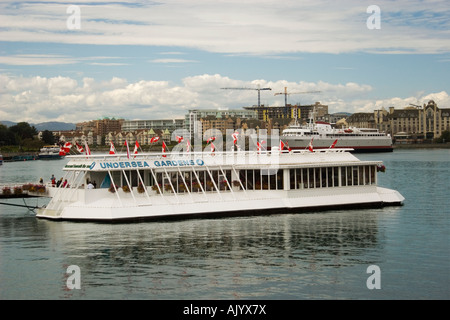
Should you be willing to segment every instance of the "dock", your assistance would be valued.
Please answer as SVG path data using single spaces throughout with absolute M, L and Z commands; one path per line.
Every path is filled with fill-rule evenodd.
M 42 184 L 30 183 L 13 183 L 9 184 L 0 184 L 0 199 L 23 198 L 27 198 L 44 197 L 48 196 L 46 185 Z
M 12 183 L 10 184 L 0 184 L 0 201 L 0 205 L 14 206 L 19 207 L 23 207 L 27 208 L 32 211 L 33 211 L 42 207 L 37 206 L 29 205 L 25 203 L 25 198 L 30 198 L 49 197 L 48 190 L 44 184 L 28 183 Z M 24 204 L 20 204 L 7 202 L 2 202 L 1 200 L 6 200 L 8 199 L 23 199 Z

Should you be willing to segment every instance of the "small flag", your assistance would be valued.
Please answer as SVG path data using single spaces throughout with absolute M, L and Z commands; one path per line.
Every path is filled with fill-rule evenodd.
M 159 141 L 160 137 L 158 136 L 154 136 L 156 137 L 152 137 L 150 141 L 150 143 L 154 143 L 158 141 Z
M 124 145 L 126 146 L 127 150 L 127 158 L 129 159 L 130 158 L 130 154 L 129 147 L 126 139 Z
M 185 139 L 181 136 L 176 136 L 176 141 L 177 139 L 178 143 L 180 143 Z
M 211 143 L 210 147 L 211 145 L 211 153 L 214 153 L 215 149 L 215 147 L 213 143 Z
M 61 146 L 59 151 L 59 155 L 61 156 L 65 156 L 66 154 L 66 153 L 63 146 Z
M 280 141 L 280 148 L 279 146 L 280 151 L 284 150 L 285 146 L 285 145 L 281 139 Z
M 135 156 L 138 152 L 138 149 L 140 146 L 138 142 L 138 141 L 135 142 L 134 152 Z
M 91 155 L 91 153 L 89 147 L 87 143 L 87 141 L 85 141 L 85 151 L 86 155 Z
M 207 139 L 207 143 L 209 143 L 215 141 L 216 137 L 212 136 L 214 137 L 209 137 L 211 138 Z
M 308 147 L 309 151 L 313 152 L 313 146 L 312 141 L 313 143 L 313 137 L 310 142 Z
M 114 154 L 116 153 L 114 145 L 112 141 L 110 141 L 110 149 L 109 154 Z
M 330 147 L 330 149 L 335 147 L 336 144 L 338 140 L 336 139 L 332 144 Z
M 257 144 L 257 151 L 261 151 L 262 147 L 261 143 L 258 141 Z
M 289 152 L 291 152 L 292 149 L 290 148 L 287 142 L 285 142 L 285 146 L 287 147 Z
M 234 144 L 238 143 L 237 142 L 238 137 L 239 133 L 237 131 L 232 134 Z
M 63 150 L 65 153 L 69 153 L 71 148 L 72 148 L 72 143 L 68 142 L 66 142 L 63 147 Z
M 186 147 L 186 152 L 189 153 L 190 151 L 190 146 L 191 148 L 190 141 L 191 140 L 187 140 Z
M 163 153 L 166 153 L 166 148 L 167 148 L 165 143 L 163 140 L 162 145 L 162 151 Z M 166 155 L 164 154 L 163 157 L 166 157 Z
M 83 147 L 81 146 L 76 142 L 76 147 L 78 152 L 83 153 L 84 151 Z

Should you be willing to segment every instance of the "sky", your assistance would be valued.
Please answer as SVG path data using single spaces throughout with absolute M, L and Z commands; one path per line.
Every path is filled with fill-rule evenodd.
M 23 121 L 34 123 L 50 121 L 79 122 L 108 117 L 122 118 L 130 120 L 183 118 L 189 109 L 233 109 L 257 104 L 257 87 L 272 89 L 260 91 L 262 104 L 273 106 L 284 105 L 284 95 L 280 95 L 287 87 L 288 103 L 305 105 L 319 102 L 329 106 L 329 112 L 371 112 L 376 109 L 424 104 L 433 99 L 440 108 L 450 108 L 450 6 L 447 0 L 368 1 L 356 0 L 328 1 L 219 0 L 103 1 L 88 0 L 64 1 L 2 1 L 0 5 L 0 120 Z M 220 88 L 246 88 L 250 90 L 225 90 Z

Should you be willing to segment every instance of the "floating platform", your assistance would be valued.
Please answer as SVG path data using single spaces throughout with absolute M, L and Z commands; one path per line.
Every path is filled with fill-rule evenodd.
M 21 183 L 19 184 L 10 184 L 0 185 L 0 199 L 23 198 L 47 197 L 48 197 L 48 191 L 46 185 L 41 184 L 27 183 Z

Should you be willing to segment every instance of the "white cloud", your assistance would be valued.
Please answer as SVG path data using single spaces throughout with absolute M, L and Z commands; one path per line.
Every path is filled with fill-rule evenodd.
M 27 66 L 44 65 L 57 65 L 72 64 L 77 62 L 76 60 L 68 57 L 59 55 L 37 54 L 18 54 L 20 55 L 0 56 L 0 64 L 13 65 Z
M 271 81 L 260 79 L 249 81 L 234 79 L 216 74 L 205 74 L 184 78 L 179 86 L 166 81 L 139 81 L 130 83 L 125 79 L 115 77 L 107 81 L 97 81 L 92 78 L 85 78 L 80 82 L 68 77 L 16 77 L 0 73 L 0 120 L 37 122 L 52 121 L 80 122 L 106 116 L 121 117 L 127 119 L 159 119 L 182 118 L 190 108 L 238 108 L 257 104 L 257 90 L 223 90 L 224 87 L 245 88 L 270 87 L 273 91 L 261 91 L 261 102 L 267 105 L 284 105 L 284 95 L 274 95 L 274 93 L 284 91 L 285 86 L 290 94 L 287 102 L 308 104 L 318 101 L 328 105 L 330 112 L 346 111 L 351 112 L 368 112 L 385 107 L 394 106 L 398 108 L 407 107 L 409 103 L 422 104 L 431 99 L 435 100 L 439 107 L 450 107 L 450 99 L 448 93 L 444 91 L 436 93 L 421 93 L 414 97 L 393 97 L 388 99 L 372 101 L 365 98 L 372 89 L 369 85 L 355 83 L 335 84 L 324 82 L 290 82 L 285 80 Z M 318 91 L 322 93 L 293 94 L 299 92 Z
M 165 59 L 157 59 L 151 60 L 148 62 L 159 63 L 188 63 L 197 62 L 199 61 L 183 59 L 163 58 Z
M 214 52 L 231 53 L 268 54 L 302 52 L 322 52 L 333 53 L 363 51 L 382 53 L 441 53 L 450 51 L 448 37 L 450 8 L 446 0 L 435 0 L 431 5 L 426 0 L 400 1 L 378 0 L 377 4 L 381 10 L 381 30 L 368 30 L 366 22 L 370 15 L 366 11 L 368 5 L 356 0 L 338 1 L 325 0 L 313 1 L 288 0 L 283 2 L 258 0 L 240 1 L 168 0 L 159 2 L 139 1 L 79 1 L 81 30 L 68 30 L 66 24 L 68 3 L 56 0 L 52 2 L 32 1 L 23 2 L 1 1 L 0 9 L 0 41 L 17 41 L 98 44 L 171 46 L 197 48 Z
M 410 106 L 410 104 L 422 106 L 431 100 L 434 100 L 440 108 L 450 108 L 450 97 L 446 91 L 441 91 L 441 92 L 425 94 L 426 93 L 422 93 L 418 96 L 402 98 L 400 97 L 394 97 L 386 99 L 379 99 L 374 101 L 364 100 L 358 100 L 354 102 L 358 105 L 354 110 L 354 112 L 371 112 L 374 110 L 383 108 L 387 109 L 390 107 L 394 107 L 397 109 L 401 109 Z

